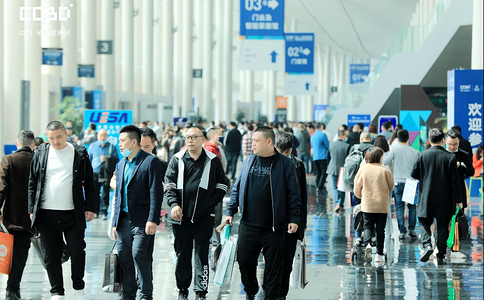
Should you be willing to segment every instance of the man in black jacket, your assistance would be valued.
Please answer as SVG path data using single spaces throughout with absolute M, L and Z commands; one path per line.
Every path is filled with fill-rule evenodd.
M 254 154 L 245 159 L 239 176 L 233 187 L 230 203 L 228 207 L 226 220 L 232 225 L 234 215 L 240 210 L 242 216 L 239 231 L 237 259 L 247 299 L 253 300 L 259 288 L 257 281 L 257 263 L 260 252 L 263 248 L 265 263 L 263 288 L 265 292 L 265 299 L 278 299 L 282 277 L 284 253 L 284 240 L 286 231 L 296 234 L 300 220 L 300 204 L 296 175 L 296 169 L 294 164 L 290 159 L 279 153 L 274 147 L 275 134 L 271 128 L 264 126 L 257 129 L 254 134 L 252 144 Z
M 10 300 L 16 300 L 21 298 L 20 293 L 20 284 L 22 276 L 26 263 L 30 246 L 30 239 L 33 235 L 30 229 L 30 220 L 28 214 L 28 185 L 30 165 L 33 157 L 34 135 L 32 131 L 28 130 L 22 130 L 18 135 L 16 142 L 17 151 L 10 155 L 4 156 L 1 162 L 0 173 L 0 220 L 14 237 L 13 254 L 10 273 L 8 276 L 5 299 Z M 3 216 L 1 212 L 3 209 Z
M 67 142 L 67 132 L 64 125 L 58 121 L 51 121 L 46 128 L 49 144 L 40 145 L 31 162 L 28 193 L 29 206 L 28 208 L 32 222 L 32 227 L 38 227 L 46 253 L 45 263 L 50 283 L 52 299 L 64 299 L 64 288 L 61 261 L 64 236 L 67 243 L 67 247 L 71 260 L 71 270 L 76 299 L 85 299 L 84 291 L 85 247 L 84 235 L 86 224 L 94 218 L 96 196 L 92 168 L 85 147 Z
M 176 283 L 179 290 L 178 300 L 188 300 L 188 289 L 191 283 L 192 273 L 192 263 L 193 241 L 195 241 L 195 269 L 194 290 L 196 294 L 196 299 L 206 299 L 209 277 L 209 267 L 208 263 L 209 245 L 215 218 L 215 206 L 221 202 L 228 189 L 229 182 L 224 173 L 220 159 L 216 155 L 202 147 L 206 134 L 202 127 L 196 126 L 187 130 L 185 137 L 187 148 L 179 152 L 172 157 L 169 163 L 165 178 L 167 204 L 171 207 L 171 216 L 174 221 L 173 230 L 175 238 L 174 246 L 177 257 L 175 271 Z
M 473 158 L 472 146 L 471 146 L 470 142 L 461 135 L 462 131 L 461 127 L 459 125 L 455 125 L 450 129 L 457 133 L 458 131 L 459 147 L 459 148 L 465 151 L 468 155 L 471 162 L 472 162 Z
M 224 149 L 227 160 L 227 168 L 224 173 L 229 176 L 229 172 L 233 172 L 230 178 L 234 182 L 237 169 L 237 164 L 239 155 L 241 151 L 242 136 L 237 128 L 237 124 L 234 122 L 230 122 L 230 131 L 228 132 L 224 143 L 225 147 Z
M 292 266 L 297 244 L 297 240 L 303 241 L 305 231 L 307 227 L 307 205 L 308 199 L 307 195 L 306 170 L 303 161 L 291 154 L 293 143 L 292 135 L 290 133 L 283 132 L 276 134 L 276 141 L 275 145 L 277 150 L 282 154 L 291 159 L 295 163 L 297 176 L 296 175 L 299 193 L 299 198 L 301 205 L 300 221 L 298 225 L 298 229 L 297 234 L 293 234 L 285 233 L 285 253 L 284 255 L 282 280 L 278 299 L 286 299 L 289 289 L 289 285 L 290 275 L 292 271 Z

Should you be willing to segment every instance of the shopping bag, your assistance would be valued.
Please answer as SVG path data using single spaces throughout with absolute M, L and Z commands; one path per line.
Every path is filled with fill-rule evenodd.
M 104 275 L 103 279 L 102 290 L 105 292 L 113 293 L 117 293 L 122 291 L 121 273 L 121 268 L 119 264 L 117 252 L 115 248 L 116 244 L 115 243 L 110 253 L 105 255 Z
M 297 243 L 296 250 L 293 262 L 293 268 L 290 277 L 290 287 L 295 289 L 300 288 L 304 289 L 308 282 L 306 279 L 306 249 L 305 245 L 303 241 L 298 240 Z
M 45 249 L 42 243 L 40 233 L 35 234 L 31 239 L 31 244 L 32 244 L 35 251 L 39 257 L 44 268 L 45 269 L 46 269 L 46 265 L 45 261 L 46 255 Z M 64 263 L 68 261 L 69 257 L 70 257 L 68 253 L 66 244 L 63 241 L 63 249 L 61 258 L 61 262 Z
M 236 238 L 229 238 L 222 247 L 222 251 L 219 258 L 213 279 L 213 282 L 217 285 L 221 286 L 230 283 L 232 278 L 233 269 L 235 261 L 237 240 Z
M 10 234 L 9 233 L 7 229 L 3 224 L 4 223 L 0 223 L 3 232 L 0 232 L 0 273 L 2 273 L 8 275 L 10 272 L 12 260 L 13 248 L 14 237 Z
M 451 250 L 455 252 L 459 252 L 460 250 L 459 228 L 459 224 L 456 220 L 454 234 L 454 244 Z
M 342 177 L 344 173 L 344 169 L 342 166 L 339 171 L 338 179 L 337 183 L 337 187 L 338 191 L 349 192 L 353 191 L 352 190 L 352 185 L 344 181 Z
M 231 232 L 231 230 L 232 226 L 230 225 L 226 225 L 228 226 L 224 226 L 220 234 L 221 241 L 219 242 L 223 245 L 224 245 L 226 241 L 230 238 Z
M 450 229 L 448 238 L 446 243 L 448 248 L 452 249 L 452 248 L 454 244 L 455 234 L 456 216 L 458 215 L 460 207 L 458 206 L 457 206 L 455 214 L 452 217 L 450 224 Z
M 458 227 L 459 235 L 459 239 L 461 240 L 465 240 L 469 238 L 470 238 L 471 231 L 470 230 L 468 221 L 467 217 L 463 211 L 464 210 L 460 210 L 456 217 L 456 224 L 458 221 L 459 226 Z
M 403 193 L 402 197 L 402 201 L 410 204 L 415 205 L 417 204 L 418 196 L 418 188 L 419 180 L 418 180 L 411 178 L 407 178 L 405 184 L 404 192 Z

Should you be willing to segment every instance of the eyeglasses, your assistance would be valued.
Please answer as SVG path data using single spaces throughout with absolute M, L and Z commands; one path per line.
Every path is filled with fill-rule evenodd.
M 446 143 L 446 145 L 450 147 L 454 147 L 459 146 L 459 143 L 455 143 L 451 144 L 450 143 Z
M 199 136 L 196 135 L 192 136 L 186 136 L 185 135 L 184 140 L 194 140 L 198 138 L 198 137 L 202 137 L 204 136 Z

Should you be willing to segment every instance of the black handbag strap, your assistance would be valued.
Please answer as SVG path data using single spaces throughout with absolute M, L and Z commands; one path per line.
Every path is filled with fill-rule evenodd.
M 113 252 L 116 246 L 117 242 L 116 240 L 110 252 L 111 254 Z

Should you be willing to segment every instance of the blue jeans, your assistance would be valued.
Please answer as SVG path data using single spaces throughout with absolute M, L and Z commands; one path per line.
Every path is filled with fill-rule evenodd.
M 334 198 L 334 204 L 337 205 L 339 204 L 342 207 L 344 207 L 345 197 L 345 192 L 339 191 L 338 192 L 337 185 L 338 179 L 338 175 L 332 175 L 333 184 Z
M 132 300 L 136 299 L 136 294 L 138 287 L 135 273 L 137 273 L 141 290 L 140 299 L 152 299 L 153 287 L 152 262 L 152 257 L 154 246 L 154 235 L 147 235 L 145 232 L 145 226 L 139 227 L 132 225 L 128 214 L 123 212 L 120 215 L 117 228 L 117 246 L 119 262 L 121 266 L 122 270 L 123 299 Z M 137 271 L 135 272 L 135 265 Z
M 299 152 L 298 158 L 302 160 L 304 163 L 306 170 L 307 173 L 309 173 L 310 167 L 309 163 L 309 159 L 310 157 L 309 152 Z
M 405 203 L 408 207 L 408 226 L 411 231 L 415 230 L 416 224 L 416 205 L 412 205 L 402 201 L 403 191 L 404 191 L 405 183 L 395 183 L 394 195 L 395 199 L 395 205 L 397 221 L 399 230 L 401 234 L 406 234 L 407 231 L 405 225 L 404 219 Z

